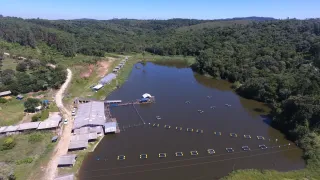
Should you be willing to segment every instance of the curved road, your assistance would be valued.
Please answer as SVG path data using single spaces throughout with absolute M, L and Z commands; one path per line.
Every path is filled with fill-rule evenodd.
M 49 180 L 53 180 L 57 174 L 57 169 L 59 158 L 62 154 L 63 155 L 67 154 L 68 150 L 69 143 L 71 138 L 71 133 L 73 122 L 71 114 L 71 112 L 65 107 L 64 106 L 62 102 L 63 94 L 65 93 L 66 89 L 70 83 L 72 78 L 72 71 L 69 69 L 67 69 L 67 78 L 63 85 L 61 86 L 60 90 L 56 93 L 55 100 L 57 106 L 62 114 L 63 118 L 65 118 L 69 120 L 68 124 L 64 126 L 60 139 L 54 151 L 46 169 L 46 173 L 44 175 L 44 179 Z

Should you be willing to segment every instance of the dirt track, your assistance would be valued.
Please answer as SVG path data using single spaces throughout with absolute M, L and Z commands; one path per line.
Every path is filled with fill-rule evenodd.
M 63 116 L 63 119 L 68 119 L 68 124 L 64 126 L 60 139 L 47 166 L 45 175 L 44 175 L 43 179 L 49 180 L 53 180 L 57 174 L 57 167 L 59 159 L 60 156 L 63 155 L 67 154 L 68 150 L 69 143 L 71 138 L 71 133 L 73 122 L 72 116 L 70 111 L 64 107 L 62 100 L 64 92 L 70 83 L 72 78 L 72 71 L 69 69 L 67 69 L 67 78 L 65 82 L 57 93 L 55 97 L 55 102 Z

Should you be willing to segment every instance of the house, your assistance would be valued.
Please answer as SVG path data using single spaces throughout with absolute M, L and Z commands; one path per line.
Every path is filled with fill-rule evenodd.
M 20 94 L 16 97 L 17 100 L 21 100 L 25 97 L 24 96 Z
M 77 155 L 73 154 L 69 154 L 71 155 L 66 155 L 60 156 L 58 164 L 58 167 L 69 167 L 74 165 L 76 161 Z
M 8 96 L 11 95 L 11 91 L 2 91 L 4 92 L 0 92 L 0 97 Z

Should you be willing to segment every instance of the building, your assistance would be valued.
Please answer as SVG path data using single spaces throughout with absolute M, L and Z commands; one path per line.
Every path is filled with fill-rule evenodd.
M 74 134 L 77 135 L 84 134 L 95 133 L 99 136 L 102 136 L 104 133 L 103 127 L 101 126 L 96 126 L 94 127 L 85 127 L 79 128 L 74 130 Z
M 94 101 L 89 101 L 91 102 L 80 104 L 79 103 L 78 108 L 77 113 L 74 120 L 73 128 L 72 130 L 74 131 L 83 127 L 92 127 L 101 126 L 103 127 L 106 121 L 105 113 L 104 102 Z
M 53 130 L 58 128 L 60 123 L 62 119 L 62 117 L 57 113 L 54 114 L 49 117 L 49 118 L 44 121 L 40 122 L 39 126 L 38 126 L 37 130 Z
M 77 155 L 73 154 L 69 154 L 71 155 L 66 155 L 60 156 L 58 164 L 58 167 L 69 167 L 74 165 L 76 161 Z
M 103 86 L 102 84 L 97 84 L 99 85 L 94 86 L 92 89 L 96 91 L 100 90 Z
M 8 127 L 4 129 L 3 132 L 3 134 L 4 132 L 6 136 L 14 135 L 15 134 L 19 134 L 18 128 L 20 127 L 17 125 L 13 125 L 15 126 L 6 126 Z
M 88 141 L 86 140 L 84 141 L 70 141 L 69 148 L 68 146 L 68 151 L 73 151 L 86 149 L 88 146 Z
M 2 54 L 5 56 L 10 56 L 10 54 L 5 52 Z
M 36 130 L 39 126 L 40 122 L 31 122 L 27 123 L 23 123 L 19 125 L 17 126 L 19 126 L 18 131 L 21 132 L 22 132 L 30 130 Z
M 87 134 L 80 134 L 71 136 L 71 141 L 87 141 L 91 142 L 89 141 L 94 141 L 98 139 L 98 137 L 97 133 L 89 133 Z
M 0 92 L 0 97 L 8 96 L 11 95 L 11 91 L 2 91 L 4 92 Z
M 116 78 L 116 74 L 112 73 L 111 73 L 107 75 L 100 80 L 99 83 L 103 85 L 111 83 L 112 80 Z
M 75 178 L 74 179 L 74 174 L 68 174 L 70 175 L 66 175 L 60 176 L 54 179 L 55 180 L 74 180 Z
M 115 122 L 109 122 L 105 123 L 105 134 L 110 133 L 116 133 L 117 127 L 117 123 Z
M 24 96 L 20 94 L 16 97 L 16 99 L 21 100 L 25 97 Z
M 5 136 L 5 132 L 3 131 L 8 127 L 6 126 L 2 126 L 4 127 L 0 127 L 0 137 Z

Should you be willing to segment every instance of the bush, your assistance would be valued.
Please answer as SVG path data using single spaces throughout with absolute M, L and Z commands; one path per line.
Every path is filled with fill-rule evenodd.
M 16 161 L 17 166 L 18 165 L 23 164 L 29 164 L 33 162 L 33 158 L 32 157 L 28 157 L 26 158 L 25 158 L 21 160 Z
M 41 116 L 42 115 L 38 113 L 32 116 L 32 122 L 36 122 L 40 120 Z
M 9 102 L 5 99 L 0 97 L 0 103 L 2 103 L 3 104 Z
M 9 150 L 13 148 L 16 144 L 15 140 L 13 139 L 15 138 L 9 137 L 5 139 L 1 147 L 1 150 Z
M 42 141 L 43 137 L 42 134 L 38 133 L 34 133 L 36 134 L 31 134 L 28 138 L 28 142 L 33 143 L 39 142 Z

